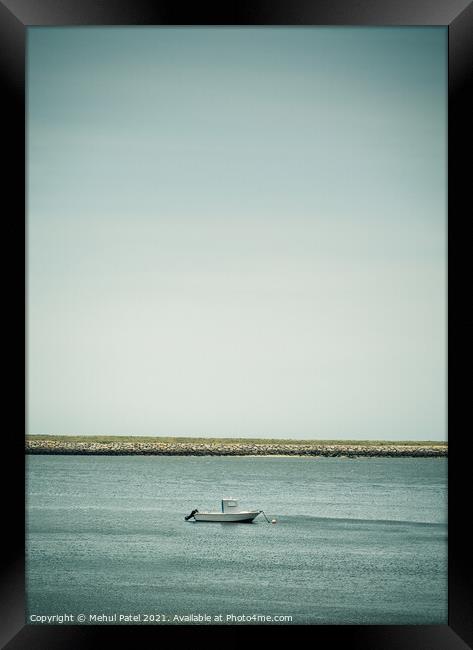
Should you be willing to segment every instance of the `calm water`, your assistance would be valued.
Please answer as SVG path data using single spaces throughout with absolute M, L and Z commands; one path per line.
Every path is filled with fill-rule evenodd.
M 223 624 L 227 615 L 292 615 L 294 624 L 447 624 L 447 459 L 362 459 L 262 457 L 158 457 L 28 456 L 27 461 L 27 614 L 165 614 L 171 623 L 175 614 L 223 615 Z M 251 524 L 186 523 L 182 518 L 194 508 L 217 510 L 222 496 L 239 497 L 241 506 L 263 510 L 279 523 L 270 526 L 261 515 Z

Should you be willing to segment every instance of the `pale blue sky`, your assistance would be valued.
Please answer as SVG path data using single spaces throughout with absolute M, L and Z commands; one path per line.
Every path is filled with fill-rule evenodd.
M 28 188 L 27 225 L 28 431 L 32 433 L 250 436 L 312 438 L 446 439 L 446 28 L 318 28 L 28 28 Z

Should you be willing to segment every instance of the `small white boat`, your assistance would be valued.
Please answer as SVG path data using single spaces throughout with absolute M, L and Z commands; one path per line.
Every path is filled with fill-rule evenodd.
M 201 512 L 197 509 L 192 511 L 184 520 L 188 520 L 192 518 L 196 521 L 213 522 L 251 522 L 263 511 L 257 510 L 242 510 L 239 508 L 238 501 L 234 499 L 222 499 L 221 504 L 221 512 L 217 511 Z

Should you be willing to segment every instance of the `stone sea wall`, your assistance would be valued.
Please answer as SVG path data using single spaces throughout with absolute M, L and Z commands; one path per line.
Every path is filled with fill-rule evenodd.
M 270 455 L 345 457 L 440 457 L 449 455 L 447 445 L 404 445 L 386 444 L 380 445 L 320 444 L 312 442 L 305 444 L 275 443 L 221 443 L 163 442 L 117 441 L 111 442 L 79 441 L 69 441 L 49 439 L 35 440 L 26 440 L 26 454 L 52 454 L 91 455 L 138 455 L 229 456 Z

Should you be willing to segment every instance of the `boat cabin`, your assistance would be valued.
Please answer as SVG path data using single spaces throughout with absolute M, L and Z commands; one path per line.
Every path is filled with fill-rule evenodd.
M 240 507 L 239 509 L 238 501 L 235 499 L 228 498 L 226 499 L 222 499 L 221 503 L 222 513 L 236 513 L 240 512 Z

